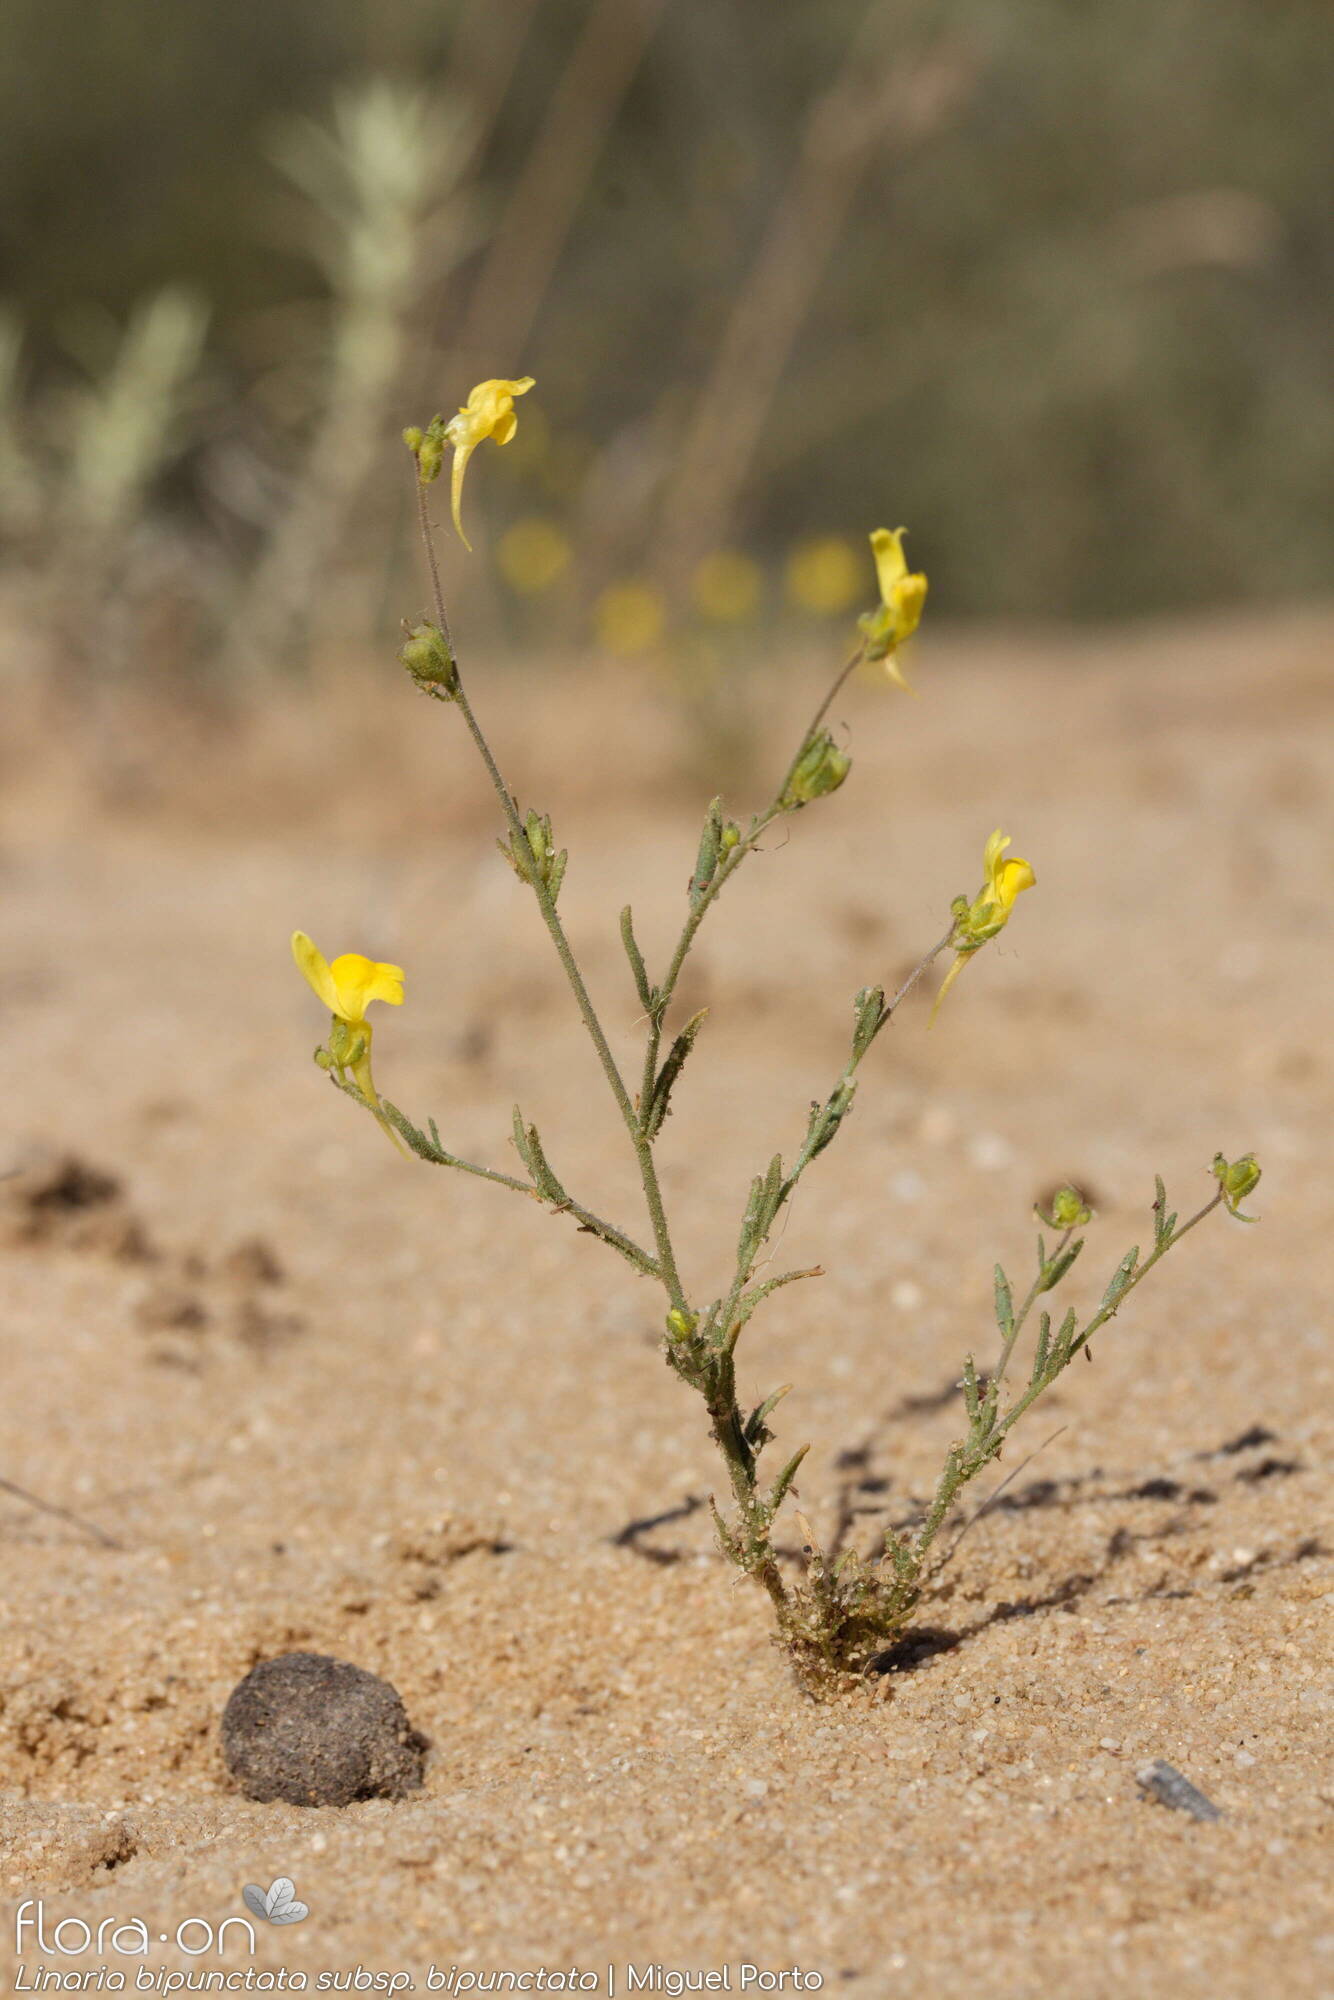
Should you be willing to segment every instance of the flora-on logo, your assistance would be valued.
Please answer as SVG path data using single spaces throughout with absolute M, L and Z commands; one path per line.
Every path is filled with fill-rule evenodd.
M 309 1913 L 309 1905 L 296 1899 L 294 1883 L 291 1878 L 277 1877 L 265 1892 L 258 1884 L 247 1884 L 243 1890 L 243 1899 L 248 1909 L 259 1919 L 278 1925 L 292 1924 L 304 1920 Z

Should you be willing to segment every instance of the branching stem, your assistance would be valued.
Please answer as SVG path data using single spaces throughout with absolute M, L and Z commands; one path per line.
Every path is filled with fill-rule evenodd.
M 579 968 L 546 882 L 534 875 L 531 882 L 541 914 L 635 1150 L 656 1245 L 658 1266 L 674 1309 L 687 1310 L 652 1152 Z M 466 694 L 448 631 L 433 535 L 423 486 L 418 482 L 419 518 L 430 571 L 437 620 L 457 665 L 454 698 L 485 767 L 515 840 L 524 844 L 527 835 L 518 810 Z
M 808 1544 L 804 1578 L 789 1584 L 780 1568 L 770 1533 L 808 1448 L 803 1444 L 762 1488 L 758 1461 L 772 1437 L 765 1423 L 789 1385 L 776 1389 L 745 1416 L 737 1399 L 735 1354 L 743 1328 L 769 1293 L 820 1270 L 789 1271 L 755 1282 L 761 1253 L 805 1172 L 835 1136 L 852 1107 L 862 1060 L 905 999 L 956 936 L 957 917 L 887 1000 L 878 986 L 857 994 L 851 1051 L 828 1097 L 811 1105 L 804 1141 L 787 1168 L 779 1155 L 752 1182 L 729 1289 L 703 1311 L 693 1311 L 681 1279 L 654 1156 L 654 1142 L 703 1017 L 685 1024 L 662 1062 L 664 1027 L 703 919 L 771 826 L 817 794 L 829 747 L 822 734 L 827 715 L 866 651 L 861 647 L 841 666 L 810 721 L 770 803 L 741 831 L 714 802 L 705 825 L 687 913 L 660 984 L 652 984 L 626 908 L 621 935 L 647 1021 L 639 1097 L 632 1098 L 555 906 L 565 854 L 551 870 L 550 820 L 523 819 L 463 685 L 450 635 L 425 485 L 418 476 L 418 515 L 445 660 L 432 692 L 457 706 L 502 808 L 517 871 L 528 882 L 636 1155 L 655 1250 L 651 1251 L 568 1195 L 546 1159 L 538 1133 L 515 1110 L 514 1139 L 529 1181 L 447 1153 L 433 1124 L 421 1132 L 393 1104 L 369 1102 L 346 1080 L 334 1079 L 390 1126 L 418 1157 L 506 1187 L 574 1219 L 664 1288 L 668 1300 L 666 1357 L 673 1370 L 702 1397 L 728 1476 L 735 1511 L 729 1520 L 712 1507 L 719 1540 L 730 1561 L 765 1588 L 797 1670 L 814 1690 L 864 1668 L 903 1626 L 943 1558 L 927 1559 L 962 1487 L 998 1456 L 1011 1430 L 1166 1252 L 1225 1200 L 1236 1209 L 1235 1176 L 1178 1229 L 1159 1181 L 1153 1251 L 1140 1263 L 1138 1249 L 1127 1253 L 1086 1325 L 1069 1308 L 1057 1332 L 1043 1310 L 1029 1382 L 1002 1411 L 1001 1394 L 1019 1342 L 1040 1298 L 1060 1284 L 1084 1246 L 1067 1227 L 1050 1253 L 1038 1237 L 1038 1274 L 1015 1311 L 1008 1278 L 996 1267 L 996 1312 L 1002 1344 L 989 1378 L 966 1360 L 962 1384 L 968 1416 L 968 1434 L 950 1446 L 930 1505 L 917 1528 L 887 1533 L 883 1558 L 870 1564 L 850 1549 L 827 1561 L 803 1515 L 798 1517 Z M 824 789 L 842 782 L 845 760 Z

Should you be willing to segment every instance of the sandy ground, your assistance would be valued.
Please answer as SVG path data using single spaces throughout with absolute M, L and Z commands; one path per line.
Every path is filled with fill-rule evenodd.
M 6 1166 L 43 1174 L 67 1155 L 106 1177 L 34 1206 L 31 1177 L 3 1188 L 1 1473 L 88 1526 L 0 1497 L 0 1959 L 14 1988 L 144 1960 L 42 1948 L 14 1922 L 23 1899 L 42 1899 L 45 1922 L 142 1919 L 155 1939 L 151 1968 L 376 1991 L 355 1976 L 578 1968 L 625 1993 L 630 1968 L 801 1970 L 833 1992 L 963 1996 L 1331 1994 L 1334 1926 L 1319 1859 L 1334 1793 L 1329 1755 L 1330 1113 L 1331 626 L 1318 616 L 1095 639 L 924 641 L 915 668 L 924 699 L 849 691 L 854 778 L 753 865 L 710 925 L 682 1003 L 713 1008 L 661 1150 L 697 1292 L 717 1288 L 751 1172 L 800 1138 L 806 1104 L 837 1076 L 856 987 L 901 972 L 934 937 L 998 822 L 1039 872 L 1007 935 L 966 971 L 934 1033 L 907 1007 L 869 1068 L 854 1119 L 805 1182 L 779 1253 L 830 1275 L 778 1296 L 747 1333 L 742 1376 L 760 1392 L 789 1380 L 782 1442 L 813 1441 L 801 1501 L 824 1531 L 851 1505 L 860 1530 L 912 1516 L 960 1419 L 950 1392 L 966 1350 L 990 1351 L 990 1266 L 1027 1260 L 1033 1197 L 1065 1175 L 1091 1187 L 1100 1213 L 1077 1295 L 1088 1300 L 1144 1226 L 1156 1168 L 1182 1206 L 1205 1198 L 1214 1149 L 1261 1155 L 1256 1229 L 1219 1217 L 1180 1248 L 1032 1419 L 1006 1469 L 1051 1440 L 968 1536 L 921 1619 L 932 1643 L 840 1705 L 812 1706 L 769 1643 L 766 1603 L 716 1556 L 701 1505 L 718 1476 L 697 1403 L 663 1370 L 657 1296 L 599 1244 L 504 1192 L 399 1159 L 308 1060 L 325 1023 L 286 955 L 290 929 L 406 964 L 409 1003 L 376 1031 L 380 1086 L 462 1152 L 504 1167 L 516 1097 L 579 1198 L 638 1228 L 633 1162 L 523 893 L 493 851 L 494 818 L 454 722 L 385 671 L 289 691 L 258 724 L 230 712 L 14 710 L 0 811 Z M 550 808 L 574 855 L 562 905 L 620 1049 L 637 1031 L 614 915 L 631 898 L 650 959 L 675 935 L 698 828 L 668 704 L 642 685 L 479 667 L 472 686 L 523 799 Z M 220 1764 L 218 1715 L 253 1662 L 295 1647 L 330 1652 L 390 1677 L 432 1745 L 425 1789 L 408 1801 L 306 1811 L 241 1799 Z M 310 1918 L 191 1958 L 252 1882 L 290 1874 Z M 778 671 L 752 691 L 768 769 L 816 688 Z M 1208 1825 L 1143 1799 L 1135 1769 L 1165 1757 L 1223 1809 Z

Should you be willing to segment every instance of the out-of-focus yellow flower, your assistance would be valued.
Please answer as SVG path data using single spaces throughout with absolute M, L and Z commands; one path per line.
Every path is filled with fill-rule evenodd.
M 733 550 L 718 550 L 705 557 L 696 570 L 692 580 L 691 593 L 694 606 L 705 618 L 722 623 L 739 623 L 751 618 L 758 608 L 763 588 L 763 575 L 758 565 L 743 553 Z
M 878 529 L 870 535 L 882 603 L 859 620 L 867 660 L 883 661 L 887 677 L 904 690 L 912 692 L 896 658 L 897 648 L 917 631 L 929 586 L 925 574 L 909 571 L 902 544 L 905 528 L 895 530 Z
M 661 640 L 666 624 L 666 605 L 662 594 L 654 585 L 642 580 L 628 579 L 608 586 L 599 596 L 594 607 L 594 620 L 598 641 L 604 649 L 620 657 L 630 657 L 647 652 Z
M 569 540 L 554 522 L 542 516 L 529 516 L 516 521 L 502 536 L 497 553 L 498 567 L 509 586 L 519 595 L 538 595 L 548 589 L 568 568 L 572 554 Z
M 479 443 L 489 438 L 502 446 L 513 437 L 517 424 L 513 398 L 527 393 L 534 385 L 534 378 L 526 377 L 516 380 L 490 379 L 475 386 L 456 416 L 445 427 L 445 435 L 454 450 L 451 486 L 452 513 L 455 527 L 465 546 L 471 548 L 461 524 L 461 501 L 463 482 L 470 456 Z
M 349 1070 L 357 1087 L 398 1151 L 404 1150 L 383 1112 L 371 1071 L 372 1029 L 365 1016 L 367 1006 L 376 999 L 397 1006 L 403 1002 L 403 971 L 397 965 L 375 962 L 360 954 L 344 954 L 329 963 L 306 934 L 299 931 L 292 933 L 292 951 L 297 966 L 332 1016 L 326 1066 L 337 1069 L 341 1077 Z
M 785 572 L 785 589 L 790 602 L 802 610 L 816 615 L 831 616 L 845 612 L 856 600 L 862 588 L 862 559 L 847 538 L 826 536 L 801 542 L 790 551 Z
M 1035 885 L 1036 878 L 1030 863 L 1019 857 L 1004 858 L 1011 840 L 998 829 L 988 839 L 984 853 L 985 885 L 971 904 L 962 895 L 953 901 L 954 928 L 949 940 L 957 955 L 939 991 L 931 1017 L 933 1023 L 944 999 L 969 957 L 1005 927 L 1019 893 Z

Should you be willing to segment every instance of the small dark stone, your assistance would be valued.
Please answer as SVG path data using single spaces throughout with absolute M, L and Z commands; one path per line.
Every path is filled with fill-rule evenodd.
M 234 1689 L 222 1714 L 221 1735 L 224 1759 L 231 1776 L 249 1797 L 260 1802 L 282 1801 L 299 1806 L 339 1806 L 371 1797 L 398 1798 L 421 1786 L 427 1740 L 411 1727 L 401 1697 L 388 1682 L 361 1668 L 319 1653 L 293 1652 L 259 1663 Z
M 1135 1774 L 1137 1784 L 1147 1797 L 1169 1807 L 1185 1812 L 1195 1820 L 1207 1822 L 1220 1820 L 1223 1816 L 1219 1808 L 1176 1769 L 1159 1757 L 1140 1767 Z

